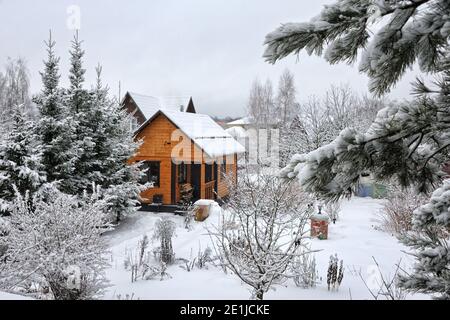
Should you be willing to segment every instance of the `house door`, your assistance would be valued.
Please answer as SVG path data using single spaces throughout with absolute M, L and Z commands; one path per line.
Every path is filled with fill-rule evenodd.
M 191 184 L 193 188 L 193 201 L 198 201 L 201 197 L 201 164 L 192 164 L 191 167 Z

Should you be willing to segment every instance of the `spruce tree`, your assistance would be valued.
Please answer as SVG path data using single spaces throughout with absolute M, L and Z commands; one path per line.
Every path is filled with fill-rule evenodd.
M 93 138 L 95 145 L 95 150 L 97 157 L 97 170 L 92 171 L 93 175 L 99 174 L 101 178 L 100 184 L 104 190 L 104 197 L 108 204 L 108 210 L 111 221 L 119 222 L 125 216 L 135 212 L 139 203 L 139 193 L 149 186 L 139 184 L 143 173 L 139 163 L 132 164 L 128 161 L 134 156 L 138 149 L 139 143 L 134 141 L 133 133 L 130 128 L 127 115 L 117 102 L 108 98 L 108 89 L 102 85 L 101 78 L 101 67 L 97 67 L 97 84 L 93 92 L 93 100 L 96 107 L 93 116 L 98 125 Z
M 42 161 L 48 182 L 52 182 L 57 181 L 61 190 L 69 193 L 73 192 L 73 185 L 70 180 L 74 172 L 75 154 L 71 142 L 71 137 L 73 132 L 73 128 L 64 104 L 64 91 L 59 86 L 59 63 L 60 59 L 55 55 L 55 43 L 50 35 L 49 41 L 46 42 L 48 58 L 44 63 L 44 70 L 41 74 L 43 85 L 42 92 L 33 99 L 38 108 L 39 114 L 39 119 L 36 126 L 36 130 L 38 138 L 42 147 Z
M 24 196 L 28 192 L 32 194 L 47 180 L 41 164 L 41 154 L 34 130 L 34 123 L 30 121 L 22 108 L 16 106 L 11 117 L 10 129 L 2 141 L 0 141 L 0 215 L 10 213 L 10 208 L 17 192 Z
M 92 140 L 93 132 L 98 124 L 94 122 L 92 117 L 94 105 L 91 100 L 91 95 L 89 91 L 83 88 L 85 78 L 84 76 L 86 71 L 83 67 L 83 58 L 85 53 L 82 49 L 82 45 L 77 32 L 72 41 L 72 47 L 70 51 L 70 63 L 71 65 L 69 77 L 70 85 L 65 96 L 65 102 L 70 115 L 68 119 L 73 129 L 71 138 L 73 151 L 74 150 L 77 156 L 74 165 L 74 173 L 70 180 L 73 193 L 79 193 L 88 188 L 93 182 L 97 183 L 98 181 L 90 179 L 91 173 L 94 168 L 95 155 L 94 152 L 95 144 Z
M 318 16 L 307 23 L 286 23 L 266 37 L 267 48 L 265 55 L 268 61 L 274 62 L 292 53 L 296 54 L 305 49 L 310 54 L 322 55 L 326 46 L 325 58 L 331 63 L 356 61 L 359 52 L 364 51 L 359 69 L 370 78 L 369 89 L 379 95 L 386 93 L 402 76 L 407 68 L 417 62 L 421 70 L 435 75 L 434 87 L 429 87 L 422 78 L 417 80 L 413 89 L 414 97 L 412 101 L 392 105 L 380 111 L 367 132 L 358 132 L 349 128 L 345 129 L 332 143 L 310 153 L 295 155 L 281 174 L 287 178 L 298 177 L 304 189 L 324 198 L 333 199 L 352 194 L 363 171 L 371 171 L 375 178 L 380 180 L 393 178 L 402 186 L 416 186 L 417 190 L 423 192 L 438 188 L 427 205 L 414 212 L 414 230 L 402 238 L 403 242 L 412 248 L 417 259 L 413 271 L 400 276 L 400 285 L 409 290 L 433 294 L 441 298 L 450 299 L 450 278 L 449 223 L 448 214 L 450 210 L 448 179 L 442 186 L 443 165 L 449 162 L 450 134 L 450 41 L 450 2 L 446 0 L 399 1 L 341 0 L 327 7 Z M 388 22 L 371 37 L 369 29 L 371 23 L 383 18 Z

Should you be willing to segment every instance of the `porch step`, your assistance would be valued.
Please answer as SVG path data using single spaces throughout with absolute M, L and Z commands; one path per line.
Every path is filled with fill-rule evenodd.
M 154 204 L 142 204 L 140 210 L 138 211 L 150 212 L 159 213 L 164 212 L 171 213 L 175 213 L 176 211 L 180 211 L 180 207 L 176 205 L 172 205 Z

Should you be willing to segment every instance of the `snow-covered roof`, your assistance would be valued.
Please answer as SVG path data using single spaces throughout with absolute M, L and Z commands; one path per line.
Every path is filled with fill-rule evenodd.
M 227 132 L 235 138 L 244 138 L 248 136 L 247 131 L 243 128 L 240 126 L 234 126 L 227 129 L 226 128 L 226 132 Z
M 146 119 L 149 119 L 156 113 L 161 109 L 176 111 L 181 111 L 185 112 L 187 110 L 189 103 L 191 99 L 191 96 L 181 96 L 159 97 L 149 96 L 131 92 L 128 93 L 139 108 L 143 114 Z
M 227 123 L 228 126 L 232 126 L 245 125 L 253 124 L 254 121 L 253 120 L 251 117 L 245 117 L 240 119 Z
M 239 143 L 227 132 L 208 115 L 166 110 L 167 109 L 162 109 L 153 115 L 153 117 L 146 121 L 137 132 L 141 131 L 145 126 L 149 123 L 160 113 L 164 115 L 211 158 L 238 153 L 245 153 L 245 148 Z

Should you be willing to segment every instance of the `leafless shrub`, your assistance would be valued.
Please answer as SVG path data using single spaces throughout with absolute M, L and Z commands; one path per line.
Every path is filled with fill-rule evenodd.
M 153 252 L 158 260 L 166 264 L 170 264 L 174 262 L 175 255 L 173 250 L 172 239 L 175 234 L 176 227 L 175 223 L 168 218 L 161 218 L 156 224 L 153 238 L 159 240 L 161 244 L 159 248 Z
M 339 214 L 341 210 L 341 203 L 337 201 L 335 202 L 331 202 L 331 201 L 325 204 L 325 210 L 329 217 L 332 222 L 335 223 L 339 218 Z
M 395 271 L 392 276 L 387 275 L 383 275 L 382 271 L 376 259 L 372 257 L 377 268 L 377 274 L 373 281 L 375 281 L 374 286 L 378 287 L 377 289 L 371 288 L 367 283 L 367 282 L 360 272 L 359 274 L 361 279 L 374 300 L 386 299 L 384 300 L 405 300 L 407 296 L 406 291 L 397 285 L 397 277 L 399 273 L 400 269 L 401 260 L 397 263 Z
M 412 219 L 414 210 L 427 202 L 428 198 L 426 195 L 420 194 L 412 189 L 402 189 L 398 187 L 392 187 L 389 198 L 380 214 L 381 224 L 381 229 L 388 232 L 398 235 L 402 234 L 412 229 Z
M 202 250 L 200 246 L 196 257 L 192 257 L 192 248 L 191 251 L 191 256 L 189 260 L 187 259 L 177 259 L 184 263 L 185 264 L 179 267 L 189 272 L 193 270 L 194 268 L 203 269 L 207 269 L 207 264 L 211 262 L 214 260 L 212 256 L 212 250 L 208 247 L 204 250 Z
M 314 255 L 309 253 L 296 257 L 295 257 L 290 268 L 294 282 L 297 286 L 306 289 L 315 287 L 318 281 L 319 277 L 318 272 L 316 266 L 316 261 Z

